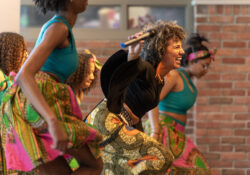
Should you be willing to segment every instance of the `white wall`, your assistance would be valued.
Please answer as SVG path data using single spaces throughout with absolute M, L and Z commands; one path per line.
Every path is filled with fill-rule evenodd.
M 6 31 L 11 32 L 15 32 L 19 33 L 20 31 L 20 0 L 0 0 L 0 32 L 4 32 Z

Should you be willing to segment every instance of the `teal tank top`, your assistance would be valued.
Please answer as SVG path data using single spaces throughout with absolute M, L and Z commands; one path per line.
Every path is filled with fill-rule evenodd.
M 185 88 L 181 91 L 177 92 L 170 92 L 159 104 L 159 110 L 162 111 L 171 112 L 179 114 L 183 114 L 186 115 L 187 111 L 192 107 L 195 102 L 197 95 L 197 90 L 195 86 L 192 81 L 188 75 L 185 71 L 181 69 L 177 69 L 177 70 L 183 81 L 184 87 Z M 184 74 L 193 90 L 193 92 L 192 92 L 187 83 L 185 78 L 183 76 Z
M 53 18 L 43 25 L 35 46 L 36 47 L 38 46 L 42 39 L 45 32 L 50 25 L 57 22 L 62 22 L 67 26 L 69 33 L 69 46 L 65 48 L 58 48 L 54 49 L 45 62 L 41 69 L 43 71 L 52 73 L 58 76 L 60 80 L 60 82 L 64 83 L 71 74 L 75 72 L 78 67 L 78 56 L 76 48 L 75 43 L 74 37 L 70 26 L 69 24 L 63 17 L 59 16 L 54 16 Z

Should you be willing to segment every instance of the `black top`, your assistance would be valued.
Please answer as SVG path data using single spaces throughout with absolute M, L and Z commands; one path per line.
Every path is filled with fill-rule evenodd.
M 140 118 L 147 112 L 157 106 L 159 102 L 159 97 L 163 84 L 159 83 L 155 76 L 156 72 L 152 65 L 146 61 L 142 61 L 140 58 L 132 61 L 127 61 L 127 51 L 121 50 L 111 56 L 106 62 L 103 66 L 101 72 L 101 86 L 105 96 L 107 99 L 107 106 L 110 112 L 116 113 L 120 113 L 124 101 L 136 116 Z

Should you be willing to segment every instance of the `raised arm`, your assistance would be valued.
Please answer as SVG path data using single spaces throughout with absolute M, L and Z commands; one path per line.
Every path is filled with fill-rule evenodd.
M 35 80 L 35 75 L 40 69 L 50 54 L 55 48 L 62 47 L 65 42 L 67 41 L 68 31 L 67 27 L 62 23 L 54 23 L 47 29 L 40 44 L 32 51 L 29 57 L 22 67 L 20 71 L 18 72 L 16 80 L 18 84 L 21 88 L 24 94 L 36 110 L 44 119 L 48 125 L 49 131 L 53 139 L 54 143 L 53 147 L 61 151 L 65 151 L 67 146 L 67 136 L 65 132 L 59 127 L 57 118 L 53 111 L 50 108 L 45 99 L 40 91 L 38 86 Z
M 128 54 L 126 51 L 122 50 L 119 51 L 114 54 L 106 61 L 101 70 L 101 86 L 105 96 L 107 99 L 107 106 L 110 112 L 116 113 L 120 113 L 123 106 L 125 92 L 127 87 L 130 83 L 132 81 L 133 81 L 143 68 L 143 65 L 141 60 L 139 57 L 142 42 L 140 42 L 128 47 L 130 48 L 129 49 Z

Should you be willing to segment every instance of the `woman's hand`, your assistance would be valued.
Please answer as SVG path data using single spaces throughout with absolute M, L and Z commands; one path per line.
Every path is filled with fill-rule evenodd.
M 64 153 L 67 149 L 68 147 L 67 143 L 68 145 L 68 138 L 66 133 L 62 128 L 59 123 L 58 120 L 53 120 L 55 121 L 52 121 L 48 123 L 48 127 L 49 133 L 50 133 L 53 140 L 52 148 L 56 149 Z
M 158 141 L 159 141 L 159 134 L 160 133 L 152 132 L 150 136 L 151 137 Z
M 143 42 L 143 40 L 142 40 L 138 42 L 129 46 L 128 49 L 128 61 L 130 61 L 138 58 L 140 54 Z M 143 34 L 142 33 L 141 31 L 140 33 L 138 33 L 134 35 L 128 37 L 129 40 L 134 39 Z

